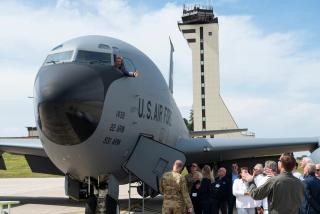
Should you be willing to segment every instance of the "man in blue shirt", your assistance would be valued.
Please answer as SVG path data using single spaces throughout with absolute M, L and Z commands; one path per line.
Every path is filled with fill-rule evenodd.
M 316 165 L 314 164 L 310 164 L 310 163 L 306 165 L 304 169 L 304 173 L 306 176 L 303 182 L 305 188 L 304 192 L 305 194 L 305 198 L 302 204 L 300 211 L 301 214 L 313 214 L 320 213 L 320 179 L 316 178 L 315 174 L 316 172 Z

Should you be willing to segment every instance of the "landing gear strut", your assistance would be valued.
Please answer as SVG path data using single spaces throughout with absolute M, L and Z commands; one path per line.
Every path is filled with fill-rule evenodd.
M 114 176 L 110 175 L 107 179 L 99 179 L 95 181 L 97 182 L 92 182 L 93 192 L 93 193 L 90 192 L 91 188 L 87 188 L 89 189 L 89 198 L 88 198 L 86 203 L 85 214 L 116 214 L 120 213 L 118 202 L 119 188 L 118 182 L 117 181 Z M 90 185 L 91 181 L 89 177 L 88 182 Z M 91 187 L 91 185 L 88 186 Z
M 119 214 L 120 212 L 118 204 L 119 186 L 118 182 L 115 177 L 111 175 L 105 176 L 100 176 L 96 179 L 88 177 L 84 181 L 80 181 L 71 177 L 68 173 L 65 178 L 65 191 L 68 196 L 73 199 L 78 201 L 81 200 L 86 200 L 85 214 Z
M 114 199 L 110 196 L 103 193 L 97 196 L 93 195 L 88 198 L 86 203 L 85 210 L 85 214 L 116 214 L 120 213 L 119 207 L 118 205 L 118 201 Z

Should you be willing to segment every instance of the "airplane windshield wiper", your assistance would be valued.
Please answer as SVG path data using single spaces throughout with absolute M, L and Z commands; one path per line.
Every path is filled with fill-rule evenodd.
M 55 64 L 60 61 L 58 60 L 49 60 L 51 61 L 46 61 L 47 65 L 49 63 Z

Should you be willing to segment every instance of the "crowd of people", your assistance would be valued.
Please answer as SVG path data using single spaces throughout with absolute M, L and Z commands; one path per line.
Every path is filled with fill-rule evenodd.
M 233 163 L 230 171 L 223 167 L 218 168 L 215 176 L 209 165 L 204 165 L 201 169 L 196 162 L 190 165 L 189 172 L 186 176 L 182 176 L 181 172 L 183 168 L 181 161 L 178 161 L 180 168 L 174 165 L 172 172 L 165 173 L 160 182 L 160 190 L 164 197 L 163 209 L 162 213 L 167 214 L 180 214 L 186 213 L 205 214 L 232 214 L 235 207 L 238 214 L 271 214 L 275 213 L 280 214 L 311 214 L 320 213 L 320 164 L 314 164 L 309 157 L 303 158 L 301 162 L 302 174 L 297 171 L 298 165 L 292 154 L 283 153 L 277 162 L 270 160 L 265 162 L 264 164 L 258 163 L 251 169 L 245 166 L 239 167 L 237 163 Z

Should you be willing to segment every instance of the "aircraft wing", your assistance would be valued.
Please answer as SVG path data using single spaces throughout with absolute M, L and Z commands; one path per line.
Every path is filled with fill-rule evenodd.
M 286 152 L 308 151 L 319 154 L 320 139 L 316 137 L 312 138 L 243 138 L 200 138 L 180 139 L 175 147 L 186 154 L 187 162 L 207 163 L 215 161 L 222 161 L 235 160 L 245 158 L 252 158 L 276 155 Z M 319 162 L 319 155 L 317 155 L 315 162 Z
M 59 175 L 64 175 L 51 161 L 48 157 L 44 150 L 42 145 L 40 139 L 36 138 L 0 138 L 0 169 L 7 169 L 2 155 L 3 152 L 20 155 L 24 155 L 32 171 L 34 172 L 50 174 Z
M 47 156 L 42 146 L 41 141 L 37 138 L 0 138 L 0 151 L 15 154 L 20 154 L 24 155 L 26 154 L 47 157 Z

